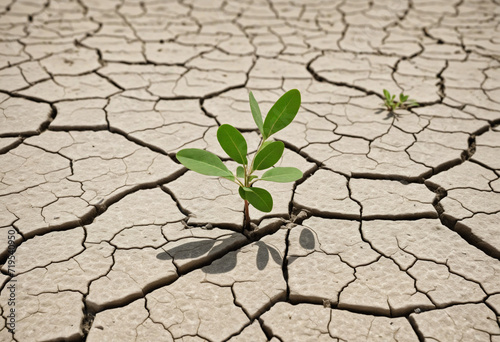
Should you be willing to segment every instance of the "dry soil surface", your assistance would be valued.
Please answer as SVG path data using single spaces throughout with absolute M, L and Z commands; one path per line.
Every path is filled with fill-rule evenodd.
M 500 341 L 500 4 L 498 0 L 166 0 L 0 0 L 0 198 L 0 341 L 124 341 L 227 342 L 388 341 Z M 251 89 L 264 112 L 286 91 L 297 87 L 302 95 L 302 105 L 295 122 L 275 136 L 287 146 L 280 166 L 296 166 L 305 174 L 296 184 L 263 183 L 275 198 L 272 214 L 250 211 L 257 229 L 252 235 L 242 234 L 243 206 L 235 184 L 196 174 L 176 162 L 175 153 L 183 148 L 202 148 L 218 154 L 231 169 L 236 169 L 215 140 L 218 126 L 227 122 L 242 131 L 254 153 L 260 140 L 247 101 Z M 411 95 L 421 106 L 390 113 L 382 106 L 383 90 Z

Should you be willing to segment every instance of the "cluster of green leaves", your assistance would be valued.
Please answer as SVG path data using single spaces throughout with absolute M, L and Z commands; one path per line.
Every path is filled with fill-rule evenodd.
M 302 178 L 303 174 L 299 169 L 292 167 L 272 167 L 281 159 L 284 149 L 284 142 L 268 140 L 272 135 L 289 125 L 295 117 L 299 109 L 301 102 L 300 93 L 296 88 L 285 93 L 272 107 L 266 116 L 264 121 L 258 104 L 251 91 L 249 95 L 250 108 L 255 122 L 262 136 L 262 140 L 252 161 L 247 157 L 247 142 L 241 133 L 234 127 L 228 124 L 221 125 L 217 132 L 217 138 L 221 146 L 228 156 L 241 165 L 236 168 L 236 174 L 230 171 L 218 156 L 205 150 L 197 149 L 183 149 L 177 153 L 177 159 L 187 168 L 204 175 L 222 177 L 236 183 L 239 187 L 239 193 L 241 198 L 249 203 L 257 209 L 264 212 L 271 212 L 273 205 L 272 195 L 265 189 L 253 186 L 256 181 L 292 182 Z M 269 169 L 259 178 L 254 172 Z
M 409 95 L 405 95 L 401 92 L 399 96 L 399 101 L 396 100 L 396 95 L 391 95 L 390 92 L 385 89 L 383 89 L 384 97 L 384 104 L 389 111 L 393 111 L 398 108 L 405 109 L 412 107 L 415 107 L 420 105 L 414 100 L 413 99 L 409 99 Z

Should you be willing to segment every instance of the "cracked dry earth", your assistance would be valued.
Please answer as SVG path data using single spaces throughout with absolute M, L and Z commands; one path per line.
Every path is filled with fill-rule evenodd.
M 274 341 L 486 341 L 500 342 L 500 2 L 488 0 L 340 0 L 142 0 L 1 0 L 0 15 L 0 185 L 1 341 Z M 250 212 L 258 228 L 251 234 L 242 234 L 243 204 L 233 184 L 188 171 L 174 159 L 180 148 L 195 147 L 215 152 L 234 169 L 214 137 L 219 124 L 229 123 L 242 131 L 254 153 L 260 140 L 249 110 L 248 89 L 253 91 L 264 113 L 287 90 L 296 88 L 302 92 L 302 107 L 294 123 L 276 135 L 287 146 L 281 166 L 296 166 L 305 174 L 296 184 L 265 183 L 275 198 L 273 213 Z M 406 92 L 422 106 L 390 114 L 381 107 L 383 88 L 393 93 Z M 8 238 L 16 239 L 14 277 L 9 276 Z M 11 289 L 15 285 L 15 333 L 9 332 Z

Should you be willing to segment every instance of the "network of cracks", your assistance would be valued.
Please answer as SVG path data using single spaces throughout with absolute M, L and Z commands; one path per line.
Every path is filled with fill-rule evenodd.
M 299 0 L 130 1 L 66 0 L 62 1 L 2 0 L 0 8 L 0 260 L 0 341 L 154 341 L 191 342 L 214 341 L 500 341 L 500 79 L 499 2 L 478 0 L 442 1 Z M 280 166 L 297 166 L 305 176 L 294 184 L 272 183 L 261 184 L 274 195 L 274 207 L 270 215 L 251 209 L 252 231 L 243 231 L 243 204 L 233 183 L 187 171 L 174 157 L 179 149 L 193 147 L 215 152 L 232 170 L 237 169 L 217 143 L 216 128 L 227 122 L 242 131 L 253 154 L 261 142 L 248 105 L 248 90 L 252 90 L 264 114 L 281 94 L 294 87 L 302 93 L 302 105 L 295 121 L 275 137 L 286 145 Z M 389 112 L 382 107 L 384 88 L 397 95 L 403 91 L 419 102 L 420 107 Z

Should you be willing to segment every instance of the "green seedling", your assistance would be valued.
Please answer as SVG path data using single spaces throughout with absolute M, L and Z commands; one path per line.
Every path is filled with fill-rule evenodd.
M 239 164 L 235 173 L 229 170 L 219 157 L 209 151 L 193 148 L 180 150 L 175 157 L 188 169 L 204 175 L 221 177 L 229 180 L 237 184 L 240 197 L 244 200 L 245 222 L 245 228 L 250 229 L 249 204 L 262 212 L 270 212 L 273 207 L 273 200 L 271 194 L 265 189 L 253 186 L 258 181 L 269 181 L 282 183 L 295 181 L 303 177 L 302 171 L 294 167 L 273 167 L 281 158 L 284 151 L 284 142 L 268 140 L 270 137 L 290 124 L 298 112 L 301 102 L 300 93 L 296 88 L 285 93 L 271 108 L 263 121 L 259 106 L 252 93 L 249 93 L 250 108 L 253 118 L 262 137 L 260 144 L 254 157 L 251 161 L 247 155 L 247 142 L 241 133 L 234 127 L 228 124 L 224 124 L 219 127 L 217 133 L 217 138 L 222 148 L 232 160 Z M 260 178 L 253 172 L 267 169 Z
M 384 97 L 384 104 L 388 110 L 392 112 L 393 111 L 398 108 L 405 109 L 418 106 L 420 105 L 414 100 L 412 99 L 409 99 L 409 95 L 405 95 L 401 92 L 399 96 L 399 101 L 396 100 L 396 95 L 391 95 L 390 92 L 385 89 L 383 89 Z

